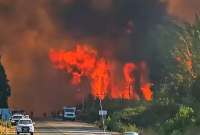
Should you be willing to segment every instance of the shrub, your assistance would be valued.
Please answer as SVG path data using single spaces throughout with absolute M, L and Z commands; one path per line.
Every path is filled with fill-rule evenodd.
M 181 133 L 183 133 L 183 131 L 187 128 L 185 127 L 191 126 L 195 124 L 195 118 L 193 109 L 190 107 L 185 106 L 181 106 L 175 116 L 171 118 L 164 123 L 161 128 L 161 132 L 165 134 L 166 135 L 177 135 L 175 134 L 179 135 L 179 131 Z
M 143 134 L 146 135 L 161 135 L 159 134 L 154 130 L 156 129 L 150 128 L 146 128 L 145 130 L 144 128 Z
M 133 120 L 135 116 L 136 117 L 138 116 L 146 110 L 146 108 L 141 106 L 134 108 L 128 108 L 118 112 L 114 112 L 111 116 L 108 117 L 105 123 L 107 127 L 108 130 L 113 131 L 125 132 L 126 131 L 138 131 L 138 129 L 135 124 Z
M 140 130 L 135 126 L 137 125 L 133 124 L 128 123 L 130 124 L 123 123 L 119 120 L 115 119 L 111 119 L 110 117 L 106 120 L 107 130 L 111 131 L 124 132 L 129 131 L 133 131 L 137 132 Z
M 122 128 L 121 126 L 120 131 L 123 132 L 130 131 L 139 132 L 139 128 L 137 128 L 135 124 L 126 124 L 128 125 L 122 124 Z

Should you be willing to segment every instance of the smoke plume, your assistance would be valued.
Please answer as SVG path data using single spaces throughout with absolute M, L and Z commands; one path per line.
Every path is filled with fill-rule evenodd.
M 197 15 L 199 15 L 200 11 L 200 1 L 198 0 L 169 0 L 168 3 L 168 13 L 173 16 L 177 18 L 178 20 L 186 22 L 190 22 L 191 23 L 195 21 L 196 14 Z
M 72 49 L 77 42 L 84 43 L 88 43 L 97 49 L 101 57 L 108 57 L 117 65 L 123 65 L 127 62 L 136 62 L 143 60 L 148 62 L 149 57 L 145 49 L 148 45 L 144 42 L 149 30 L 154 28 L 158 24 L 162 23 L 167 13 L 174 16 L 188 21 L 190 17 L 199 8 L 197 0 L 191 0 L 189 4 L 184 0 L 169 0 L 169 3 L 158 0 L 39 0 L 35 1 L 31 0 L 0 0 L 0 27 L 1 31 L 0 36 L 0 53 L 3 57 L 3 63 L 6 69 L 12 88 L 12 95 L 9 103 L 12 108 L 26 109 L 29 112 L 34 110 L 37 114 L 54 111 L 60 109 L 65 105 L 75 104 L 81 100 L 82 91 L 68 84 L 71 79 L 68 75 L 60 71 L 55 70 L 49 61 L 48 54 L 50 48 L 59 49 Z M 87 94 L 90 92 L 86 90 L 82 93 Z

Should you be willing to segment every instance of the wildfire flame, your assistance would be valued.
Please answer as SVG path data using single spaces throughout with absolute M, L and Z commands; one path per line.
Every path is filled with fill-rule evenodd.
M 91 87 L 91 91 L 92 95 L 98 98 L 103 100 L 106 96 L 115 99 L 139 99 L 137 91 L 140 91 L 141 91 L 145 100 L 150 101 L 152 100 L 152 93 L 150 84 L 148 81 L 148 76 L 147 67 L 144 61 L 140 64 L 130 63 L 126 63 L 123 67 L 123 78 L 120 83 L 116 83 L 115 77 L 121 77 L 110 73 L 112 73 L 112 66 L 111 62 L 107 58 L 99 57 L 97 51 L 89 45 L 85 44 L 82 45 L 78 44 L 75 49 L 67 51 L 61 50 L 57 51 L 52 48 L 49 53 L 49 57 L 51 61 L 58 70 L 63 70 L 72 75 L 72 79 L 71 83 L 74 85 L 79 85 L 81 81 L 81 77 L 85 76 L 85 77 L 89 78 L 89 83 Z M 135 76 L 135 72 L 140 72 L 140 79 L 139 83 L 140 87 L 136 90 L 135 86 L 137 77 Z M 111 76 L 115 76 L 114 78 Z

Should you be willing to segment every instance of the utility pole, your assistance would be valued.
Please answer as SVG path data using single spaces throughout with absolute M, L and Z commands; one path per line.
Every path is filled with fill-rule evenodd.
M 100 110 L 101 110 L 102 123 L 103 125 L 104 134 L 106 134 L 105 123 L 103 112 L 102 101 L 99 97 Z

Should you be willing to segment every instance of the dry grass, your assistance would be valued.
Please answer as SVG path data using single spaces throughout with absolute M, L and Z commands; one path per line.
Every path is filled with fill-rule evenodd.
M 13 127 L 10 128 L 0 125 L 0 135 L 4 135 L 8 134 L 6 135 L 13 133 L 15 132 L 13 131 L 15 131 Z

